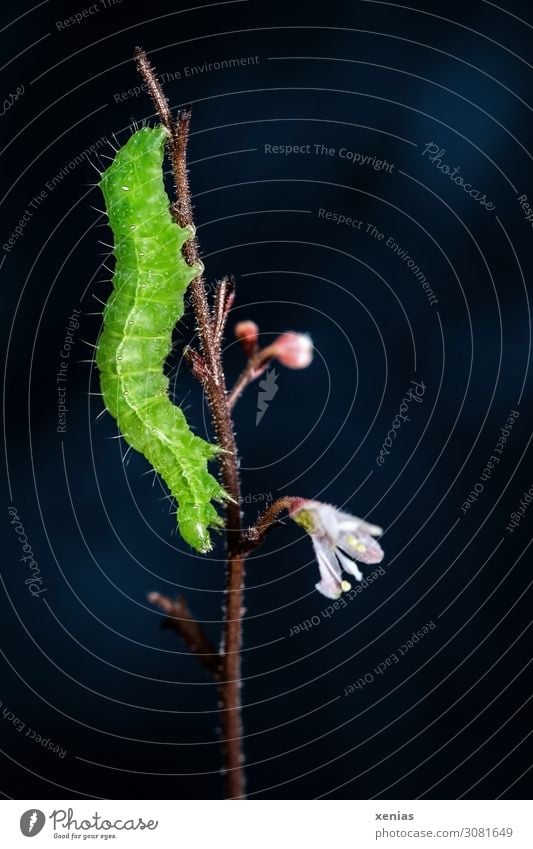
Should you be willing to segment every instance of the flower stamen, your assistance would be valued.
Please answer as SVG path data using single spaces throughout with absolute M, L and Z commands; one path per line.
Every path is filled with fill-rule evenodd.
M 362 553 L 366 551 L 367 547 L 362 543 L 353 535 L 348 535 L 346 538 L 346 542 L 356 551 Z

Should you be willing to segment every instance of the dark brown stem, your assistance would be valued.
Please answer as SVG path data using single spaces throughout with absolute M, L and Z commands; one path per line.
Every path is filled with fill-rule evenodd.
M 155 72 L 151 64 L 145 51 L 140 48 L 136 48 L 134 55 L 139 73 L 143 78 L 162 122 L 169 132 L 173 131 L 174 123 L 168 101 L 160 85 Z
M 183 596 L 173 600 L 161 594 L 155 592 L 149 594 L 148 601 L 159 606 L 167 615 L 162 623 L 162 627 L 176 631 L 199 661 L 211 674 L 217 680 L 219 676 L 219 658 L 218 653 L 200 625 L 192 615 Z
M 302 500 L 293 496 L 283 496 L 271 504 L 260 516 L 255 526 L 248 529 L 243 535 L 243 551 L 248 553 L 259 546 L 268 532 L 279 525 L 278 518 L 281 513 L 286 510 L 290 511 L 295 502 Z
M 219 688 L 222 705 L 221 717 L 227 796 L 233 799 L 244 798 L 245 792 L 242 745 L 240 656 L 241 652 L 245 554 L 241 554 L 242 536 L 240 501 L 240 483 L 236 445 L 221 356 L 221 351 L 211 316 L 203 276 L 199 275 L 190 284 L 200 343 L 206 368 L 204 385 L 218 442 L 222 449 L 220 460 L 222 482 L 229 497 L 226 506 L 227 567 L 224 623 L 219 668 Z M 190 117 L 190 109 L 183 109 L 175 123 L 156 74 L 143 50 L 137 50 L 136 57 L 138 68 L 146 84 L 161 120 L 169 131 L 169 147 L 177 198 L 174 213 L 180 226 L 193 226 L 192 206 L 188 180 L 186 156 Z M 191 266 L 200 260 L 196 238 L 191 238 L 184 244 L 183 252 L 186 260 Z
M 244 598 L 245 554 L 232 554 L 228 553 L 226 572 L 226 583 L 223 640 L 221 645 L 222 659 L 221 679 L 219 685 L 219 693 L 222 704 L 221 719 L 223 734 L 223 750 L 225 765 L 225 780 L 228 799 L 245 799 L 244 755 L 242 745 L 243 731 L 241 713 L 241 666 L 243 602 Z

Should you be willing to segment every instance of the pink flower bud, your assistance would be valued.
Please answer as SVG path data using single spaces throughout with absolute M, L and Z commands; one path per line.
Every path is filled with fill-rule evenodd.
M 313 344 L 311 338 L 307 335 L 289 331 L 279 336 L 270 347 L 274 356 L 279 360 L 279 362 L 289 368 L 298 369 L 306 368 L 312 362 L 313 356 Z
M 244 320 L 236 324 L 234 329 L 235 337 L 239 340 L 244 351 L 249 356 L 256 350 L 258 341 L 259 331 L 258 325 L 254 322 L 250 320 Z

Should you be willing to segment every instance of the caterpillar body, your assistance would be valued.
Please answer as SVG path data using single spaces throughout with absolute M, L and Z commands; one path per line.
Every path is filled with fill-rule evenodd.
M 189 284 L 201 271 L 200 264 L 189 266 L 182 255 L 182 246 L 193 234 L 192 227 L 181 228 L 172 218 L 164 185 L 162 168 L 167 129 L 144 127 L 132 135 L 103 174 L 100 183 L 114 240 L 115 269 L 113 276 L 113 290 L 104 308 L 104 323 L 97 347 L 96 357 L 104 403 L 129 445 L 144 455 L 164 480 L 177 503 L 177 521 L 181 536 L 198 551 L 205 552 L 212 547 L 208 528 L 222 523 L 212 501 L 225 499 L 224 489 L 208 470 L 207 463 L 220 449 L 192 433 L 182 410 L 171 402 L 168 392 L 169 381 L 162 369 L 171 349 L 172 330 L 184 312 L 184 295 Z

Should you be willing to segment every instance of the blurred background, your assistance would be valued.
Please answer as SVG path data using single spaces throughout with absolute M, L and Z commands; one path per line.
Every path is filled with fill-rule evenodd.
M 371 0 L 322 4 L 248 0 L 193 4 L 99 0 L 95 4 L 22 1 L 2 12 L 2 245 L 5 469 L 0 677 L 1 792 L 13 798 L 218 798 L 222 796 L 216 688 L 174 633 L 161 629 L 162 615 L 145 600 L 149 591 L 184 595 L 215 643 L 219 640 L 224 567 L 222 537 L 211 556 L 199 557 L 177 537 L 172 503 L 141 455 L 126 452 L 111 416 L 104 414 L 93 359 L 112 263 L 97 175 L 136 122 L 155 120 L 132 61 L 134 46 L 143 45 L 159 71 L 172 107 L 193 103 L 190 168 L 196 222 L 209 282 L 231 271 L 237 279 L 237 301 L 227 331 L 225 361 L 230 385 L 244 364 L 231 327 L 245 317 L 258 322 L 265 344 L 287 329 L 311 333 L 317 351 L 312 366 L 299 373 L 276 367 L 277 392 L 257 425 L 258 385 L 250 387 L 235 411 L 246 522 L 252 523 L 265 503 L 287 492 L 334 503 L 385 528 L 383 569 L 337 611 L 313 588 L 319 577 L 310 542 L 293 523 L 275 532 L 249 562 L 247 576 L 243 704 L 249 793 L 252 798 L 528 798 L 531 794 L 531 594 L 531 404 L 529 280 L 532 266 L 531 39 L 531 7 L 525 0 L 401 4 Z M 168 365 L 174 401 L 184 407 L 197 433 L 211 433 L 204 399 L 182 360 L 183 345 L 195 336 L 191 307 L 178 328 Z M 408 419 L 389 437 L 395 417 L 406 402 Z M 404 401 L 414 385 L 422 386 L 420 401 Z

